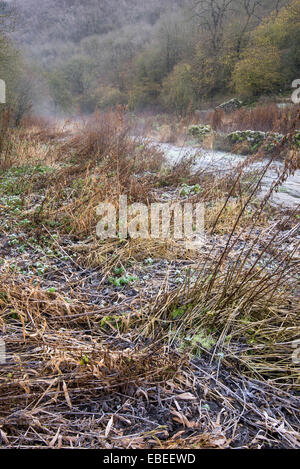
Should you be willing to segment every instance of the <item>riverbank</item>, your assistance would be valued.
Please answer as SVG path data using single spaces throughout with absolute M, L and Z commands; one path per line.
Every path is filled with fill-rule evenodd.
M 131 118 L 137 130 L 136 134 L 142 134 L 162 143 L 166 143 L 181 146 L 198 146 L 206 150 L 212 150 L 247 156 L 259 153 L 262 158 L 270 156 L 277 152 L 276 158 L 283 161 L 291 151 L 300 151 L 300 138 L 299 109 L 296 105 L 288 105 L 282 107 L 273 103 L 258 105 L 254 108 L 244 107 L 226 113 L 221 109 L 202 111 L 179 118 L 175 116 L 161 115 L 156 116 L 150 115 L 142 115 Z
M 209 149 L 205 149 L 200 145 L 191 144 L 186 146 L 179 146 L 163 143 L 154 143 L 157 147 L 163 151 L 168 161 L 172 164 L 176 164 L 185 155 L 194 158 L 193 169 L 194 173 L 200 170 L 222 177 L 225 173 L 230 174 L 232 171 L 240 166 L 244 166 L 244 172 L 258 171 L 262 170 L 270 161 L 270 157 L 259 155 L 251 159 L 250 157 L 247 165 L 245 165 L 245 158 L 243 155 L 234 153 Z M 300 170 L 295 170 L 281 185 L 277 192 L 274 192 L 271 197 L 271 202 L 277 206 L 281 205 L 286 208 L 295 209 L 299 206 L 300 200 Z M 277 181 L 278 172 L 282 171 L 284 164 L 280 158 L 274 158 L 261 182 L 260 197 L 264 197 L 273 184 Z

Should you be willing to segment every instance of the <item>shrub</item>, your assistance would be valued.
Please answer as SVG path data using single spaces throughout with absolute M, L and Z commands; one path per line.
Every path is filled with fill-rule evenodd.
M 165 105 L 170 109 L 174 111 L 179 115 L 185 114 L 185 113 L 192 103 L 192 107 L 196 100 L 196 96 L 192 85 L 191 68 L 189 64 L 183 63 L 175 66 L 171 74 L 164 80 L 161 95 L 162 100 Z
M 258 96 L 258 95 L 279 89 L 282 82 L 282 78 L 280 72 L 281 61 L 279 52 L 277 48 L 271 44 L 265 44 L 261 42 L 256 45 L 249 47 L 244 53 L 241 61 L 238 62 L 235 67 L 232 78 L 236 91 L 243 96 Z

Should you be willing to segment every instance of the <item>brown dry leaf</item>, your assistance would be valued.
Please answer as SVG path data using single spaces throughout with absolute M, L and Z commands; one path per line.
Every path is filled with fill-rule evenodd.
M 58 440 L 57 449 L 61 449 L 62 448 L 62 444 L 63 438 L 61 435 L 59 435 Z
M 24 381 L 20 381 L 19 384 L 19 385 L 25 392 L 25 393 L 29 395 L 30 393 L 30 387 L 28 383 L 29 382 Z
M 65 398 L 70 409 L 72 409 L 72 405 L 71 401 L 65 381 L 63 381 L 63 389 L 65 397 Z
M 106 428 L 105 433 L 105 434 L 106 439 L 109 435 L 113 425 L 114 419 L 114 417 L 112 416 L 109 421 Z
M 185 415 L 181 412 L 174 410 L 173 411 L 172 409 L 171 414 L 174 415 L 173 420 L 182 424 L 186 427 L 189 428 L 196 428 L 197 426 L 198 425 L 194 422 L 190 422 Z
M 222 448 L 220 447 L 225 447 L 227 444 L 227 439 L 223 436 L 219 436 L 221 437 L 212 438 L 211 442 L 216 446 Z
M 185 431 L 183 430 L 178 431 L 175 435 L 172 435 L 174 436 L 170 439 L 172 440 L 176 440 L 180 438 L 179 437 L 183 435 L 184 433 L 185 435 Z
M 59 436 L 60 430 L 60 426 L 56 434 L 50 442 L 49 445 L 49 447 L 54 448 L 56 442 Z
M 188 392 L 187 392 L 176 396 L 177 399 L 182 400 L 196 400 L 196 397 L 192 394 Z
M 129 425 L 132 425 L 132 422 L 128 419 L 127 419 L 124 417 L 117 414 L 116 413 L 116 418 Z
M 2 430 L 0 428 L 0 432 L 1 438 L 4 442 L 4 443 L 8 445 L 9 443 L 6 433 Z

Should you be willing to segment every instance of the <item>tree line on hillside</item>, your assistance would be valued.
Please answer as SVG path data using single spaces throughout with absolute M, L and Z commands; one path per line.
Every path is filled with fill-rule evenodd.
M 13 37 L 30 60 L 31 66 L 32 82 L 41 95 L 48 97 L 57 111 L 89 113 L 95 110 L 120 104 L 128 105 L 129 109 L 136 110 L 152 107 L 183 114 L 188 110 L 196 109 L 207 103 L 220 101 L 235 94 L 244 99 L 254 99 L 261 95 L 278 94 L 290 89 L 291 82 L 300 75 L 300 0 L 183 0 L 172 0 L 141 2 L 137 0 L 88 0 L 84 2 L 77 0 L 45 0 L 41 3 L 36 0 L 17 0 L 16 28 Z
M 9 120 L 11 124 L 18 125 L 25 113 L 29 111 L 31 107 L 33 99 L 33 93 L 30 72 L 30 70 L 22 56 L 21 52 L 15 46 L 9 36 L 15 25 L 15 11 L 11 3 L 5 2 L 0 2 L 0 79 L 5 82 L 6 87 L 5 99 L 7 103 L 0 103 L 0 139 L 1 137 L 1 130 L 3 126 L 3 115 L 7 116 L 5 121 Z

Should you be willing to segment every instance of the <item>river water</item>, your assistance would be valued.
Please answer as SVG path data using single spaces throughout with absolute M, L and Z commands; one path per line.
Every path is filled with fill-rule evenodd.
M 206 150 L 198 147 L 186 146 L 177 146 L 165 143 L 160 143 L 153 141 L 153 145 L 162 150 L 170 164 L 174 164 L 180 160 L 183 156 L 195 156 L 195 162 L 194 170 L 200 169 L 204 169 L 213 173 L 220 173 L 229 172 L 241 163 L 245 161 L 245 156 L 220 151 Z M 300 170 L 297 170 L 294 174 L 290 176 L 281 186 L 278 192 L 272 194 L 272 202 L 277 205 L 294 209 L 300 206 Z M 268 169 L 262 183 L 261 197 L 269 190 L 272 183 L 277 180 L 278 171 L 283 168 L 283 163 L 277 161 L 272 164 L 272 168 Z M 267 159 L 256 162 L 247 167 L 247 171 L 262 169 L 268 163 Z M 61 126 L 66 130 L 74 131 L 79 124 L 73 121 L 62 121 Z M 142 140 L 150 141 L 141 136 Z M 136 135 L 131 137 L 139 139 Z
M 195 161 L 194 170 L 203 169 L 212 172 L 221 174 L 225 172 L 229 172 L 239 165 L 240 163 L 244 162 L 246 157 L 234 154 L 218 151 L 206 150 L 193 147 L 179 147 L 174 145 L 157 143 L 156 146 L 163 151 L 166 157 L 171 164 L 175 164 L 184 156 L 191 156 L 195 157 Z M 300 169 L 293 174 L 281 186 L 278 192 L 272 195 L 272 202 L 277 205 L 281 205 L 285 207 L 296 208 L 300 203 Z M 262 186 L 261 195 L 264 195 L 268 190 L 273 182 L 277 180 L 278 173 L 283 167 L 283 163 L 276 161 L 272 165 L 268 170 L 262 182 Z M 267 164 L 268 160 L 266 159 L 261 161 L 256 161 L 247 167 L 247 171 L 262 169 Z

